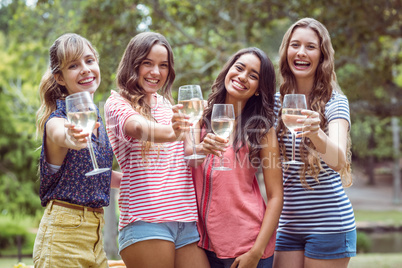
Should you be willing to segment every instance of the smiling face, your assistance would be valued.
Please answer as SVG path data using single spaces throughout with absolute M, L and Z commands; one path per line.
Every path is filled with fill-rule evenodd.
M 303 28 L 299 27 L 301 28 L 296 28 L 291 37 L 287 51 L 287 58 L 288 64 L 292 72 L 297 80 L 301 79 L 308 80 L 314 80 L 316 70 L 321 58 L 320 41 L 318 36 L 315 31 L 309 28 Z
M 139 70 L 139 78 L 138 82 L 139 86 L 143 88 L 147 95 L 151 95 L 158 91 L 166 82 L 169 72 L 169 67 L 168 52 L 165 46 L 157 44 L 155 44 L 151 49 L 149 53 L 141 63 Z
M 95 93 L 101 82 L 101 78 L 99 66 L 96 58 L 94 54 L 90 48 L 86 45 L 84 49 L 83 53 L 81 57 L 67 64 L 60 72 L 55 74 L 54 76 L 58 84 L 64 86 L 67 90 L 69 94 L 77 93 L 79 92 L 88 91 L 91 95 Z
M 226 103 L 236 104 L 236 102 L 241 102 L 243 107 L 248 99 L 254 95 L 258 89 L 259 85 L 259 79 L 260 67 L 261 63 L 259 58 L 253 54 L 244 54 L 240 56 L 230 68 L 225 78 L 225 87 L 227 92 L 226 97 Z

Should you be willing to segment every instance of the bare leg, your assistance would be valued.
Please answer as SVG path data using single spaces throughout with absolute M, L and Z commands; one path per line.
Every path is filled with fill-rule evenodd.
M 205 268 L 210 267 L 209 264 L 208 260 L 205 253 L 203 249 L 199 248 L 196 243 L 193 243 L 176 250 L 175 267 L 176 268 L 185 268 L 189 267 L 194 268 Z
M 274 256 L 273 268 L 304 268 L 304 251 L 275 251 Z
M 143 267 L 156 268 L 174 268 L 175 256 L 175 247 L 174 243 L 168 241 L 160 240 L 150 240 L 139 242 L 129 246 L 121 251 L 121 256 L 127 268 Z
M 305 263 L 304 267 L 307 268 L 347 268 L 350 260 L 350 258 L 334 259 L 329 260 L 315 259 L 305 257 L 304 263 Z

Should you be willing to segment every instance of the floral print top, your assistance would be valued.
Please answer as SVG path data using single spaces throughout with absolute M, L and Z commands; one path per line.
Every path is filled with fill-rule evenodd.
M 64 118 L 67 120 L 66 108 L 64 100 L 57 100 L 57 109 L 50 115 L 45 124 L 40 162 L 40 189 L 39 193 L 42 207 L 46 205 L 49 201 L 55 199 L 75 204 L 96 208 L 98 208 L 109 205 L 110 192 L 111 170 L 106 172 L 91 176 L 85 176 L 85 174 L 93 169 L 90 154 L 88 148 L 77 150 L 69 149 L 67 154 L 60 168 L 56 173 L 52 174 L 46 161 L 45 147 L 46 133 L 46 125 L 49 120 L 54 117 Z M 99 110 L 97 110 L 98 120 L 102 125 L 98 128 L 98 138 L 93 133 L 91 139 L 92 143 L 99 168 L 112 167 L 113 159 L 113 152 L 100 115 Z

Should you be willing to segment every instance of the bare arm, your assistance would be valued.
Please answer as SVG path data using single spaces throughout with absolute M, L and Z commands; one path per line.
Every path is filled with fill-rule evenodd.
M 279 147 L 274 128 L 271 128 L 263 140 L 263 147 L 261 150 L 260 155 L 266 192 L 267 194 L 267 205 L 260 231 L 254 244 L 250 250 L 237 258 L 231 267 L 256 267 L 264 252 L 269 241 L 277 227 L 282 210 L 283 204 L 283 192 L 282 169 L 280 159 Z
M 47 122 L 46 127 L 46 138 L 44 146 L 46 146 L 46 158 L 48 163 L 56 165 L 61 165 L 69 149 L 80 150 L 87 147 L 87 139 L 90 133 L 82 133 L 82 129 L 77 128 L 73 125 L 68 123 L 66 119 L 54 117 Z M 97 128 L 101 125 L 97 121 L 95 128 Z
M 111 179 L 111 188 L 114 188 L 119 189 L 120 187 L 122 177 L 122 173 L 121 172 L 113 171 L 112 170 Z
M 143 141 L 148 141 L 157 143 L 170 142 L 176 141 L 184 139 L 183 130 L 188 132 L 188 128 L 189 122 L 185 119 L 188 119 L 188 116 L 181 115 L 181 116 L 174 115 L 172 119 L 172 125 L 163 125 L 149 120 L 140 115 L 136 114 L 129 117 L 126 121 L 123 127 L 124 134 L 136 139 Z M 179 105 L 173 106 L 173 111 L 177 110 Z
M 328 136 L 320 127 L 320 121 L 318 113 L 304 109 L 303 114 L 307 114 L 308 118 L 300 121 L 305 126 L 296 131 L 304 131 L 296 136 L 298 137 L 303 136 L 308 137 L 315 146 L 323 161 L 334 170 L 338 171 L 342 169 L 346 163 L 346 158 L 347 142 L 349 123 L 344 119 L 336 119 L 331 121 L 328 125 Z

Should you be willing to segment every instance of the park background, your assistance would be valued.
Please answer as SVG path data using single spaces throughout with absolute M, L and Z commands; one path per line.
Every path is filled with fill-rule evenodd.
M 126 46 L 131 38 L 139 32 L 148 31 L 158 32 L 166 36 L 174 50 L 176 78 L 173 88 L 173 95 L 176 100 L 179 85 L 190 84 L 200 84 L 207 99 L 212 83 L 226 60 L 240 48 L 255 46 L 264 50 L 277 68 L 279 46 L 286 29 L 297 20 L 304 17 L 312 17 L 322 22 L 329 31 L 335 51 L 336 70 L 340 86 L 349 99 L 352 121 L 351 135 L 352 139 L 353 165 L 355 185 L 348 189 L 352 195 L 360 195 L 360 202 L 366 206 L 354 206 L 359 229 L 359 256 L 352 259 L 350 267 L 401 267 L 402 260 L 402 219 L 400 202 L 400 132 L 402 81 L 402 0 L 396 0 L 151 0 L 145 1 L 125 0 L 0 0 L 0 204 L 0 268 L 10 267 L 18 262 L 18 252 L 25 264 L 32 264 L 31 255 L 36 230 L 43 212 L 38 195 L 39 179 L 37 172 L 41 141 L 35 134 L 35 114 L 39 106 L 38 86 L 48 64 L 48 50 L 56 38 L 67 32 L 75 32 L 89 39 L 99 52 L 102 83 L 95 96 L 95 101 L 103 113 L 103 105 L 115 85 L 116 69 Z M 113 191 L 111 206 L 106 209 L 105 245 L 109 258 L 118 260 L 116 244 L 118 209 L 114 200 L 119 192 Z M 386 252 L 369 252 L 375 242 L 370 237 L 370 233 L 396 231 L 399 241 L 387 242 L 401 247 L 396 251 L 391 249 Z M 369 203 L 376 197 L 382 197 L 387 206 L 376 208 Z M 353 187 L 371 189 L 370 193 L 353 191 Z M 379 194 L 382 188 L 388 189 L 383 196 Z

